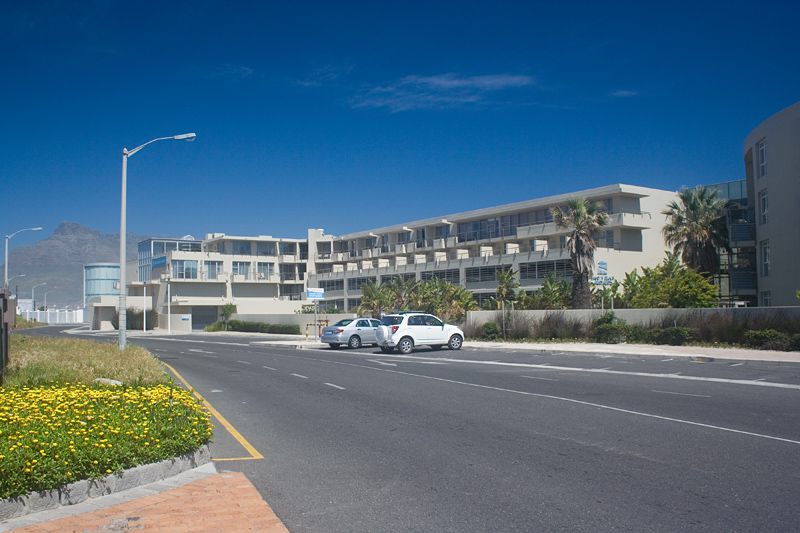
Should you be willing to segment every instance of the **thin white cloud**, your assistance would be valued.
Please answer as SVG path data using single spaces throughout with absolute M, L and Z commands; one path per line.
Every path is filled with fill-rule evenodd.
M 527 75 L 498 74 L 471 76 L 464 76 L 453 73 L 446 73 L 430 76 L 409 75 L 393 83 L 364 89 L 352 99 L 351 106 L 358 108 L 383 108 L 396 112 L 418 109 L 442 109 L 480 103 L 488 100 L 492 93 L 511 89 L 522 88 L 536 85 L 536 79 Z
M 221 79 L 227 81 L 239 81 L 251 78 L 256 71 L 252 68 L 244 65 L 232 64 L 222 64 L 208 70 L 204 73 L 204 77 L 211 79 Z
M 610 93 L 610 96 L 616 97 L 623 98 L 633 97 L 639 95 L 638 91 L 621 89 L 620 90 L 616 90 Z
M 355 67 L 350 64 L 338 65 L 332 64 L 328 64 L 312 71 L 306 78 L 297 81 L 298 84 L 305 87 L 314 87 L 333 83 L 349 74 Z

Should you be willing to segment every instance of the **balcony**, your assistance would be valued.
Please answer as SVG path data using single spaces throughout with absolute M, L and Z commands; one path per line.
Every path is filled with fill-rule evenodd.
M 752 223 L 733 223 L 729 225 L 730 244 L 735 247 L 754 246 L 756 238 L 755 233 L 755 225 Z

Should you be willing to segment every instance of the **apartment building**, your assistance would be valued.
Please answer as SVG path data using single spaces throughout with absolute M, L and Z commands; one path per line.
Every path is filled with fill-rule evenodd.
M 795 293 L 800 287 L 798 267 L 800 244 L 800 234 L 797 230 L 800 226 L 800 101 L 768 118 L 749 133 L 744 143 L 743 152 L 748 197 L 755 211 L 754 239 L 757 257 L 756 268 L 758 276 L 758 302 L 760 306 L 777 306 L 798 305 Z
M 439 278 L 461 285 L 474 293 L 479 304 L 496 296 L 497 274 L 501 269 L 513 268 L 523 290 L 536 290 L 550 274 L 566 279 L 572 278 L 570 256 L 566 249 L 567 229 L 557 227 L 553 221 L 551 208 L 564 205 L 569 198 L 582 197 L 602 205 L 609 214 L 609 223 L 596 237 L 596 261 L 606 261 L 610 275 L 622 278 L 625 273 L 642 266 L 652 266 L 662 261 L 666 249 L 661 232 L 666 219 L 661 212 L 676 196 L 675 192 L 622 184 L 617 184 L 571 193 L 447 215 L 361 231 L 336 237 L 321 235 L 309 240 L 309 285 L 326 289 L 326 305 L 341 311 L 353 311 L 359 304 L 363 285 L 370 282 L 384 283 L 395 277 L 423 280 Z
M 325 308 L 352 313 L 360 303 L 362 286 L 368 282 L 384 283 L 396 277 L 422 281 L 437 277 L 461 285 L 474 293 L 479 304 L 495 296 L 498 272 L 506 267 L 516 271 L 522 290 L 537 290 L 549 275 L 571 280 L 571 263 L 566 247 L 568 230 L 555 226 L 550 209 L 578 196 L 601 204 L 609 214 L 609 223 L 597 236 L 596 261 L 606 261 L 609 275 L 620 277 L 637 267 L 654 265 L 662 261 L 666 249 L 661 232 L 666 217 L 660 212 L 677 196 L 675 192 L 622 184 L 617 184 L 576 192 L 425 219 L 338 236 L 328 235 L 321 229 L 309 229 L 305 239 L 281 238 L 269 236 L 233 236 L 220 233 L 208 234 L 203 241 L 172 239 L 149 239 L 139 244 L 139 281 L 129 284 L 129 304 L 159 311 L 159 326 L 179 331 L 201 328 L 217 320 L 222 304 L 235 303 L 239 315 L 294 313 L 303 305 L 306 287 L 323 287 L 326 292 Z

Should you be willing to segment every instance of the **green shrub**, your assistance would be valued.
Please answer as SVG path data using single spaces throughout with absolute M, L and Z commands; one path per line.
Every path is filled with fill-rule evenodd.
M 648 344 L 654 343 L 656 334 L 660 330 L 650 327 L 639 325 L 628 325 L 626 333 L 627 337 L 627 342 L 631 343 Z
M 593 321 L 593 325 L 595 327 L 607 324 L 611 324 L 623 322 L 621 319 L 617 319 L 613 311 L 608 311 L 610 312 L 606 312 L 598 318 Z
M 657 332 L 654 337 L 655 344 L 682 345 L 694 338 L 694 330 L 691 328 L 679 326 L 674 326 L 665 328 Z
M 789 350 L 794 351 L 800 351 L 800 333 L 793 335 L 790 340 L 789 346 Z
M 481 337 L 490 340 L 495 340 L 502 337 L 502 335 L 499 326 L 493 322 L 489 322 L 484 324 L 482 328 Z
M 757 329 L 746 331 L 743 336 L 743 344 L 752 348 L 765 349 L 769 349 L 788 350 L 790 343 L 789 338 L 786 334 L 774 329 Z
M 596 342 L 602 343 L 615 344 L 626 341 L 627 339 L 628 326 L 622 321 L 617 322 L 603 323 L 594 326 L 592 338 Z
M 588 336 L 586 325 L 580 319 L 567 318 L 563 312 L 555 311 L 546 315 L 541 319 L 535 321 L 532 325 L 532 337 L 540 339 L 572 339 L 583 338 Z
M 252 322 L 237 320 L 229 320 L 227 331 L 281 334 L 289 334 L 300 335 L 300 326 L 296 324 L 273 324 L 257 322 Z M 208 332 L 223 331 L 225 328 L 224 323 L 220 322 L 216 322 L 203 329 Z

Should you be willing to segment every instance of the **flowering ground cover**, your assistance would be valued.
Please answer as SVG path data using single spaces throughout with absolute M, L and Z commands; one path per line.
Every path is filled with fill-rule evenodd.
M 212 431 L 209 414 L 189 392 L 173 384 L 162 372 L 145 372 L 149 377 L 144 379 L 141 369 L 126 368 L 126 360 L 131 364 L 160 365 L 144 349 L 126 358 L 127 352 L 118 352 L 115 346 L 81 341 L 77 344 L 59 344 L 62 340 L 41 338 L 30 344 L 17 338 L 11 348 L 12 371 L 6 385 L 0 388 L 0 498 L 7 498 L 31 492 L 52 489 L 74 481 L 100 477 L 142 464 L 150 463 L 192 452 L 210 440 Z M 85 347 L 93 353 L 85 358 L 101 361 L 100 368 L 91 368 L 82 362 L 78 366 L 84 379 L 71 382 L 43 382 L 37 378 L 38 372 L 18 363 L 21 358 L 48 375 L 58 375 L 59 371 L 47 367 L 58 364 L 58 355 L 65 347 L 68 351 Z M 136 385 L 106 386 L 93 383 L 94 376 L 119 379 L 124 375 L 129 376 Z M 71 354 L 67 361 L 80 361 L 80 354 Z M 20 354 L 26 348 L 33 348 L 36 353 Z M 30 384 L 21 379 L 20 375 L 29 377 Z M 48 346 L 48 342 L 55 342 L 57 347 Z M 106 359 L 100 354 L 107 350 Z M 14 365 L 15 355 L 20 357 Z

